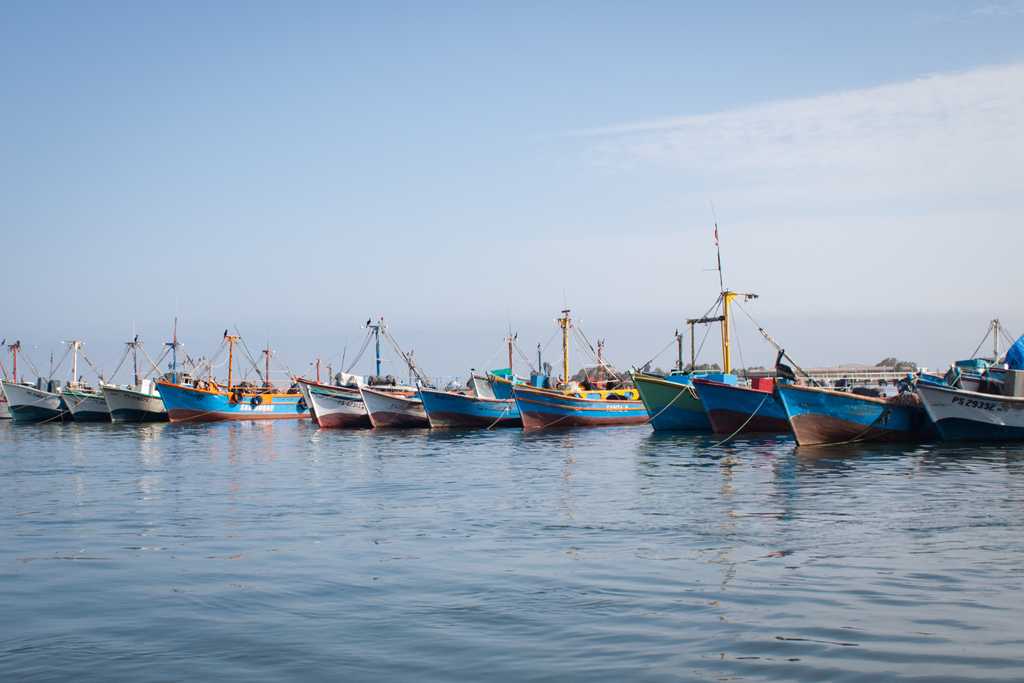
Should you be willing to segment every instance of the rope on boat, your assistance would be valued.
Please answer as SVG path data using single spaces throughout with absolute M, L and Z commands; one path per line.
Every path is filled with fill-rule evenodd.
M 875 428 L 878 423 L 888 416 L 891 412 L 891 407 L 887 405 L 875 420 L 867 426 L 867 427 L 852 438 L 841 442 L 829 443 L 830 446 L 845 445 L 861 442 L 864 436 L 868 434 L 871 430 Z
M 356 365 L 359 362 L 368 346 L 372 337 L 372 332 L 368 330 L 365 336 L 362 344 L 353 361 L 349 364 L 348 368 L 344 370 L 345 374 L 349 374 Z M 342 360 L 342 367 L 344 368 L 344 357 Z
M 680 385 L 681 389 L 674 398 L 654 415 L 648 418 L 648 423 L 652 422 L 676 402 L 684 393 L 683 389 L 688 390 L 689 394 L 696 400 L 700 400 L 699 399 L 691 385 Z
M 728 442 L 741 432 L 759 411 L 764 404 L 773 394 L 766 394 L 757 408 L 751 414 L 745 422 L 731 434 L 721 441 L 710 446 L 710 448 L 717 448 Z
M 505 408 L 503 408 L 502 412 L 485 430 L 491 430 L 505 415 L 509 410 L 512 404 L 506 404 Z M 512 401 L 514 404 L 515 400 L 513 397 Z

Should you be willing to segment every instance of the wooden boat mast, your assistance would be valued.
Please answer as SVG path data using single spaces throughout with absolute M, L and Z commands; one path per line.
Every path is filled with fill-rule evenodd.
M 508 365 L 510 373 L 514 375 L 512 372 L 513 350 L 514 337 L 510 329 L 508 336 L 506 337 L 508 358 Z
M 683 369 L 683 337 L 677 328 L 674 334 L 677 345 L 677 355 L 676 370 L 681 372 Z
M 564 309 L 561 316 L 557 321 L 562 330 L 563 367 L 563 382 L 568 385 L 569 379 L 569 330 L 571 327 L 570 309 Z
M 133 379 L 135 388 L 139 386 L 140 382 L 137 359 L 137 348 L 141 343 L 138 339 L 138 335 L 135 335 L 132 341 L 126 342 L 126 346 L 131 350 L 133 357 Z
M 16 384 L 18 380 L 17 367 L 17 357 L 21 347 L 20 340 L 13 343 L 7 346 L 12 355 L 13 382 Z
M 269 380 L 270 372 L 270 360 L 272 353 L 268 339 L 267 347 L 262 352 L 265 357 L 265 363 L 264 380 L 263 384 L 264 388 L 269 388 L 271 385 Z
M 225 340 L 227 341 L 229 349 L 228 376 L 227 388 L 229 393 L 231 393 L 233 377 L 233 353 L 234 345 L 239 339 L 239 335 L 233 335 L 225 334 Z

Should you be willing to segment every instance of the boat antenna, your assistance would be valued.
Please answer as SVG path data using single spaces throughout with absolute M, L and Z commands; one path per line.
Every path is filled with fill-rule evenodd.
M 720 244 L 717 217 L 713 201 L 709 200 L 713 217 L 714 227 L 714 241 L 716 249 L 717 267 L 720 283 L 720 291 L 724 292 L 725 291 L 720 249 Z
M 164 344 L 171 351 L 171 383 L 178 384 L 177 361 L 177 350 L 179 346 L 179 343 L 177 339 L 177 325 L 178 319 L 176 315 L 173 320 L 172 333 L 172 340 Z

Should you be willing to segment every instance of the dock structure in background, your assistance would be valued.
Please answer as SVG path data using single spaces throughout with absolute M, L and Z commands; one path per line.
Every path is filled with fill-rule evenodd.
M 877 366 L 853 364 L 815 368 L 804 368 L 809 378 L 833 385 L 842 380 L 852 384 L 866 384 L 882 382 L 890 383 L 897 382 L 908 375 L 908 370 L 899 370 L 894 366 Z M 747 368 L 736 372 L 742 376 L 750 379 L 761 378 L 773 378 L 777 375 L 775 368 Z

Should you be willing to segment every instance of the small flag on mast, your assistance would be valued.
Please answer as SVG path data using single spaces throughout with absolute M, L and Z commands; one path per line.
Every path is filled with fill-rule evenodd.
M 716 247 L 719 246 L 719 240 L 717 224 L 716 222 L 714 225 L 714 240 Z

